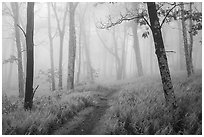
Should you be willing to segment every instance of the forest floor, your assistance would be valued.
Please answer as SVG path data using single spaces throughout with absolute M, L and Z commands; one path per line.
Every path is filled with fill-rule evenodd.
M 110 82 L 106 81 L 106 83 L 92 84 L 77 86 L 73 92 L 61 91 L 56 91 L 47 95 L 35 96 L 33 103 L 33 108 L 30 112 L 23 109 L 23 101 L 13 97 L 3 96 L 2 105 L 2 134 L 6 135 L 10 134 L 15 135 L 23 135 L 27 134 L 42 135 L 111 135 L 147 135 L 151 134 L 162 135 L 178 135 L 182 134 L 186 135 L 193 134 L 202 134 L 202 71 L 197 71 L 195 74 L 188 78 L 185 73 L 172 74 L 172 79 L 178 107 L 175 109 L 173 120 L 168 108 L 166 108 L 160 76 L 147 76 L 125 80 Z
M 74 135 L 92 135 L 97 134 L 96 130 L 98 125 L 101 118 L 105 113 L 108 108 L 110 107 L 108 103 L 112 98 L 114 94 L 116 94 L 118 90 L 114 89 L 115 90 L 107 91 L 102 91 L 105 93 L 100 95 L 95 98 L 97 103 L 95 106 L 86 108 L 77 114 L 77 117 L 76 115 L 70 123 L 70 121 L 62 125 L 63 126 L 53 133 L 54 134 L 67 135 L 65 134 Z

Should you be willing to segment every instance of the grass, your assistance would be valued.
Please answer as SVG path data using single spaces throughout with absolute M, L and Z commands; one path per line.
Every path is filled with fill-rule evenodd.
M 97 104 L 97 101 L 95 100 L 95 96 L 97 96 L 101 93 L 95 92 L 97 90 L 92 88 L 92 91 L 87 89 L 87 90 L 83 92 L 78 92 L 78 91 L 67 94 L 68 93 L 56 92 L 49 96 L 37 97 L 34 100 L 33 105 L 33 109 L 30 111 L 25 111 L 23 108 L 23 102 L 19 100 L 12 100 L 12 101 L 6 96 L 3 97 L 2 116 L 2 134 L 7 134 L 5 135 L 12 134 L 16 135 L 33 134 L 52 134 L 55 130 L 59 129 L 62 125 L 72 119 L 77 113 L 86 108 L 89 107 L 93 106 Z
M 110 83 L 103 83 L 103 86 L 95 84 L 78 86 L 73 93 L 72 91 L 68 93 L 61 91 L 57 91 L 48 96 L 35 97 L 33 104 L 33 109 L 30 111 L 24 111 L 22 101 L 12 97 L 3 96 L 2 113 L 2 134 L 38 134 L 45 135 L 54 134 L 56 130 L 58 135 L 65 130 L 61 130 L 62 125 L 68 122 L 67 127 L 70 131 L 75 118 L 80 119 L 79 121 L 84 121 L 77 116 L 82 112 L 87 112 L 88 115 L 94 106 L 98 106 L 97 98 L 103 95 L 107 95 L 104 91 L 110 92 L 115 90 L 119 90 L 112 95 L 111 95 L 108 101 L 109 107 L 104 114 L 95 128 L 98 134 L 117 134 L 130 135 L 134 134 L 143 135 L 150 135 L 148 134 L 157 135 L 175 135 L 182 134 L 186 135 L 193 134 L 202 134 L 202 81 L 201 72 L 199 72 L 188 79 L 184 74 L 180 74 L 173 75 L 172 79 L 176 96 L 178 106 L 174 113 L 173 119 L 165 105 L 165 101 L 160 77 L 145 77 L 123 81 L 119 81 Z
M 178 75 L 173 77 L 173 81 L 178 107 L 175 111 L 174 118 L 172 118 L 168 110 L 165 105 L 165 101 L 162 88 L 161 82 L 159 78 L 142 78 L 135 81 L 129 82 L 124 85 L 119 93 L 115 96 L 113 100 L 109 102 L 111 107 L 107 111 L 100 122 L 100 130 L 99 134 L 125 134 L 129 135 L 134 134 L 139 134 L 137 135 L 145 134 L 149 135 L 150 134 L 164 135 L 173 134 L 187 134 L 185 135 L 194 134 L 202 134 L 202 82 L 201 73 L 199 73 L 189 78 L 185 76 Z

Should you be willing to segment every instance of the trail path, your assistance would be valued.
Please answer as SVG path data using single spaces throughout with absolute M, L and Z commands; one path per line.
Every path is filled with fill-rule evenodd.
M 62 125 L 64 126 L 53 134 L 70 135 L 92 135 L 97 134 L 95 130 L 93 130 L 98 124 L 100 120 L 101 117 L 105 114 L 106 110 L 110 107 L 108 103 L 108 102 L 117 91 L 118 90 L 110 90 L 112 91 L 107 91 L 104 95 L 98 96 L 96 100 L 98 102 L 96 106 L 89 108 L 88 108 L 80 113 L 77 117 L 72 120 L 72 122 L 69 122 L 69 124 Z

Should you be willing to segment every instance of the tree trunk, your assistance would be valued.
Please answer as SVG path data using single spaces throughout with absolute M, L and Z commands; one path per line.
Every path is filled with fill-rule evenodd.
M 69 7 L 70 18 L 68 19 L 70 20 L 69 25 L 69 51 L 68 66 L 68 70 L 67 85 L 67 89 L 69 90 L 74 89 L 74 74 L 75 62 L 76 46 L 76 42 L 75 25 L 75 10 L 78 3 L 77 2 L 75 6 L 72 2 L 70 2 Z
M 54 91 L 55 89 L 55 84 L 54 71 L 54 67 L 53 52 L 53 37 L 51 35 L 51 28 L 50 13 L 50 5 L 51 4 L 47 3 L 48 9 L 48 34 L 50 45 L 50 55 L 51 69 L 51 80 L 52 86 L 51 90 Z
M 79 83 L 80 76 L 81 68 L 81 36 L 82 30 L 82 26 L 81 25 L 83 24 L 80 23 L 80 27 L 79 40 L 79 48 L 78 55 L 79 53 L 78 67 L 77 75 L 76 79 L 76 83 Z
M 184 16 L 184 5 L 182 1 L 181 3 L 181 10 L 182 24 L 183 37 L 184 43 L 184 50 L 185 54 L 186 64 L 187 73 L 188 77 L 191 76 L 192 72 L 190 60 L 189 52 L 188 43 L 187 36 L 187 32 Z
M 94 81 L 93 74 L 93 69 L 91 63 L 90 55 L 89 46 L 89 40 L 86 40 L 89 39 L 89 34 L 88 35 L 88 38 L 87 37 L 87 36 L 84 26 L 82 26 L 82 30 L 84 31 L 82 31 L 84 38 L 84 43 L 85 53 L 87 64 L 87 71 L 90 82 L 93 82 Z M 88 33 L 89 33 L 90 33 L 90 30 L 88 30 Z
M 121 65 L 122 69 L 121 67 L 122 71 L 121 74 L 122 72 L 122 79 L 124 79 L 126 74 L 125 75 L 126 69 L 126 38 L 127 34 L 126 33 L 127 28 L 128 27 L 124 26 L 124 34 L 123 38 L 122 51 L 122 61 Z
M 16 3 L 11 3 L 11 5 L 14 17 L 14 22 L 15 32 L 16 44 L 17 48 L 18 60 L 18 77 L 19 93 L 19 98 L 21 98 L 21 100 L 24 96 L 24 86 L 23 71 L 22 59 L 21 44 L 20 37 L 19 28 L 16 26 L 19 25 L 19 10 L 18 3 L 14 2 Z
M 122 78 L 122 66 L 120 58 L 118 52 L 118 46 L 117 41 L 115 35 L 115 28 L 113 32 L 112 35 L 113 33 L 113 37 L 114 49 L 115 53 L 116 67 L 116 76 L 117 80 L 121 80 Z
M 34 45 L 33 41 L 34 25 L 34 2 L 28 2 L 27 7 L 27 20 L 26 35 L 26 39 L 27 57 L 27 63 L 26 80 L 25 97 L 24 108 L 27 110 L 32 108 L 33 98 L 34 94 L 33 93 L 33 80 L 34 62 L 34 52 L 33 47 Z
M 59 76 L 59 81 L 58 86 L 61 91 L 63 85 L 62 78 L 62 71 L 63 73 L 62 69 L 62 65 L 63 53 L 63 47 L 64 37 L 66 24 L 64 23 L 66 23 L 66 19 L 68 10 L 68 3 L 66 3 L 66 8 L 64 12 L 63 20 L 62 25 L 62 29 L 60 26 L 60 22 L 56 9 L 56 5 L 51 6 L 53 7 L 53 9 L 57 23 L 57 27 L 59 32 L 60 40 L 60 46 L 59 61 L 59 74 L 58 72 Z
M 185 68 L 185 61 L 184 56 L 185 58 L 184 51 L 183 43 L 183 39 L 182 34 L 183 36 L 182 31 L 182 26 L 180 21 L 178 20 L 177 22 L 179 34 L 179 55 L 180 61 L 179 59 L 180 64 L 179 62 L 180 66 L 180 70 L 184 70 Z
M 143 69 L 141 59 L 140 50 L 138 37 L 137 32 L 137 25 L 134 21 L 132 24 L 132 29 L 134 40 L 134 46 L 133 46 L 135 54 L 136 61 L 138 74 L 139 78 L 141 76 L 143 76 Z
M 192 30 L 193 32 L 192 28 L 193 24 L 191 17 L 189 20 L 189 25 L 190 31 L 189 29 L 190 37 L 189 52 L 189 61 L 190 65 L 189 63 L 191 69 L 191 73 L 194 73 L 193 64 L 192 54 L 193 46 L 193 35 Z M 192 7 L 193 3 L 191 1 L 190 3 L 190 15 L 192 15 Z
M 163 41 L 160 27 L 159 20 L 157 14 L 157 12 L 155 2 L 147 2 L 149 18 L 150 18 L 151 28 L 154 40 L 156 54 L 157 56 L 159 68 L 163 86 L 164 94 L 166 101 L 167 106 L 168 106 L 173 109 L 176 108 L 176 101 L 173 87 L 170 75 L 169 66 L 168 68 L 168 63 L 165 50 Z
M 23 57 L 23 63 L 24 77 L 24 81 L 26 78 L 26 61 L 27 63 L 26 57 L 27 59 L 26 54 L 26 43 L 25 39 L 26 39 L 24 35 L 22 34 L 24 33 L 21 33 L 20 37 L 21 39 L 22 49 L 23 53 L 22 51 Z M 19 16 L 19 20 L 22 28 L 24 29 L 22 30 L 26 30 L 26 28 L 22 20 L 21 16 Z M 24 88 L 25 86 L 25 80 L 24 82 Z

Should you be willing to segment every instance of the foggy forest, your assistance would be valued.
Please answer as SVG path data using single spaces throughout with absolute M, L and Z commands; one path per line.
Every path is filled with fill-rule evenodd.
M 202 134 L 202 2 L 196 2 L 46 2 L 2 2 L 2 135 L 9 135 L 196 135 Z

